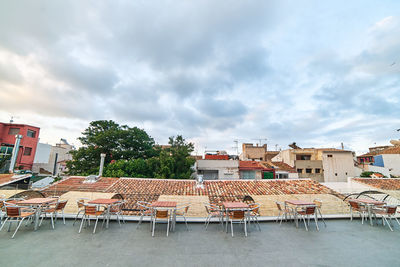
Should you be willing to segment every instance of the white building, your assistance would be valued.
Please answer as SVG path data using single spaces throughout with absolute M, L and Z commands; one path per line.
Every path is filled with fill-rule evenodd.
M 239 179 L 239 160 L 215 160 L 205 159 L 203 160 L 196 160 L 196 166 L 197 174 L 203 175 L 203 180 L 213 180 L 222 179 L 226 180 L 235 179 Z
M 66 161 L 71 160 L 73 156 L 69 152 L 75 148 L 64 139 L 61 139 L 59 143 L 54 146 L 46 144 L 39 143 L 36 150 L 35 159 L 32 168 L 33 173 L 43 174 L 56 176 L 59 175 L 63 175 L 66 170 Z

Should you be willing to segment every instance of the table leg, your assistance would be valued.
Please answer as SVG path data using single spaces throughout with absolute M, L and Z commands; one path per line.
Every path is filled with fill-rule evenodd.
M 225 209 L 226 213 L 226 217 L 225 220 L 226 218 L 225 224 L 226 222 L 226 233 L 228 233 L 228 228 L 229 216 L 228 218 L 229 214 L 228 216 L 229 210 L 230 209 Z
M 370 221 L 370 225 L 372 226 L 373 225 L 372 218 L 372 205 L 368 205 L 368 213 Z
M 106 229 L 110 228 L 109 227 L 110 214 L 109 210 L 110 212 L 110 207 L 111 206 L 107 205 L 107 210 L 106 215 L 107 219 L 106 224 Z
M 34 226 L 34 230 L 35 232 L 38 228 L 39 219 L 40 215 L 40 207 L 37 207 L 35 213 L 35 219 Z

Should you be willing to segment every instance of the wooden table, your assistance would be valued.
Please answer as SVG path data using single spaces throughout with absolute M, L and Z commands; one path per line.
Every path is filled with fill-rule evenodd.
M 302 200 L 287 200 L 286 199 L 285 204 L 290 204 L 296 206 L 296 210 L 294 211 L 293 212 L 295 223 L 296 227 L 298 227 L 297 209 L 298 206 L 309 206 L 314 205 L 315 207 L 315 203 L 311 202 L 312 201 Z
M 110 227 L 109 226 L 110 212 L 110 207 L 111 205 L 120 201 L 120 199 L 96 199 L 88 202 L 88 204 L 93 204 L 106 206 L 106 220 L 106 228 Z
M 31 206 L 35 208 L 35 215 L 34 228 L 35 232 L 37 230 L 40 216 L 41 210 L 42 205 L 50 204 L 58 201 L 58 199 L 54 198 L 32 198 L 32 199 L 20 201 L 16 202 L 17 205 L 27 206 Z
M 354 201 L 365 204 L 367 206 L 368 214 L 370 221 L 370 225 L 373 225 L 372 218 L 372 207 L 375 206 L 382 206 L 386 204 L 385 202 L 375 200 L 365 199 L 351 199 L 351 201 Z
M 228 201 L 226 202 L 222 202 L 222 204 L 226 212 L 226 232 L 228 232 L 228 228 L 229 214 L 229 210 L 238 209 L 248 209 L 249 207 L 249 205 L 243 202 L 232 202 Z

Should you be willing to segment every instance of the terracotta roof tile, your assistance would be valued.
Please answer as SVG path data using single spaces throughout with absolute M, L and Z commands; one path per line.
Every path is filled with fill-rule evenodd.
M 400 190 L 400 179 L 380 178 L 355 178 L 354 180 L 358 182 L 363 183 L 376 188 L 384 190 Z

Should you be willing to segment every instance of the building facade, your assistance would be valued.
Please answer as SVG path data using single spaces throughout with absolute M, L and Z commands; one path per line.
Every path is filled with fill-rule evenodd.
M 33 126 L 24 124 L 4 123 L 0 123 L 0 158 L 9 157 L 11 156 L 15 143 L 16 139 L 16 135 L 21 135 L 22 137 L 17 151 L 18 153 L 16 160 L 15 169 L 23 169 L 30 170 L 33 164 L 39 138 L 40 128 Z
M 197 160 L 195 168 L 198 175 L 203 175 L 203 180 L 216 180 L 220 179 L 229 180 L 239 179 L 239 160 L 225 160 L 207 159 L 202 160 Z

